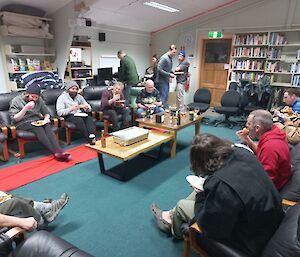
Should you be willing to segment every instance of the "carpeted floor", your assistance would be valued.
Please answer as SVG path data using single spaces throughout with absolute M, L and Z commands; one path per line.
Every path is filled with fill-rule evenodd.
M 177 154 L 174 160 L 169 159 L 169 146 L 165 147 L 162 159 L 157 161 L 143 157 L 138 157 L 130 162 L 127 172 L 133 175 L 139 166 L 140 173 L 124 183 L 107 176 L 100 175 L 97 158 L 72 167 L 61 172 L 50 176 L 12 191 L 12 193 L 41 200 L 45 197 L 59 197 L 62 192 L 68 192 L 70 196 L 70 201 L 57 219 L 49 226 L 49 230 L 95 256 L 116 257 L 158 257 L 165 256 L 176 257 L 182 256 L 183 246 L 182 241 L 175 241 L 157 230 L 149 208 L 151 203 L 155 202 L 162 208 L 167 209 L 172 207 L 180 199 L 188 195 L 191 190 L 185 179 L 186 175 L 190 174 L 189 155 L 189 146 L 195 129 L 191 127 L 183 130 L 178 134 L 178 145 Z M 208 132 L 236 142 L 235 130 L 223 128 L 216 128 L 212 126 L 201 125 L 201 133 Z M 117 165 L 119 162 L 106 156 L 104 160 L 107 168 Z

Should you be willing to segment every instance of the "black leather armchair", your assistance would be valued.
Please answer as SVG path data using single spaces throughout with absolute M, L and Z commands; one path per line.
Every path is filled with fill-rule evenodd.
M 39 231 L 35 232 L 30 236 L 24 240 L 24 235 L 19 228 L 13 228 L 13 229 L 5 233 L 5 237 L 6 237 L 9 244 L 9 238 L 18 239 L 18 243 L 15 249 L 12 250 L 8 257 L 93 257 L 93 256 L 83 251 L 66 241 L 46 231 Z M 18 232 L 17 237 L 15 232 Z M 19 242 L 21 238 L 22 242 Z

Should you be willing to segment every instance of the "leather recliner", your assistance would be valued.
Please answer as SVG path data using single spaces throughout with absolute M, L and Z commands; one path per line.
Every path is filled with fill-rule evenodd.
M 66 257 L 93 257 L 93 256 L 83 251 L 66 241 L 46 231 L 38 231 L 23 241 L 12 251 L 8 257 Z

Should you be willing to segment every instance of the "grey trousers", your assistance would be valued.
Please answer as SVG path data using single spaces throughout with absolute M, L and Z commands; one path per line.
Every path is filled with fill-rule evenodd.
M 13 198 L 8 200 L 5 202 L 0 204 L 0 213 L 3 214 L 16 217 L 23 218 L 32 217 L 39 223 L 42 217 L 40 213 L 41 212 L 39 212 L 33 208 L 33 201 L 29 199 L 22 198 L 16 197 L 14 196 Z
M 183 234 L 181 229 L 181 225 L 184 223 L 190 223 L 191 221 L 194 217 L 194 209 L 196 193 L 194 190 L 186 199 L 182 199 L 178 202 L 174 208 L 170 210 L 170 214 L 172 218 L 172 226 L 171 230 L 174 237 L 181 239 L 183 238 Z
M 177 83 L 175 91 L 176 91 L 177 101 L 177 106 L 178 108 L 182 108 L 184 105 L 184 94 L 185 90 L 184 89 L 184 85 L 180 83 Z

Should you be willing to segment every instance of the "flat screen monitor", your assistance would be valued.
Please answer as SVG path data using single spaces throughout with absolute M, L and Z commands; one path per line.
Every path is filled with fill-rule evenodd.
M 99 68 L 98 71 L 98 81 L 108 80 L 112 80 L 113 78 L 113 74 L 112 69 L 113 71 L 112 67 L 108 68 Z

